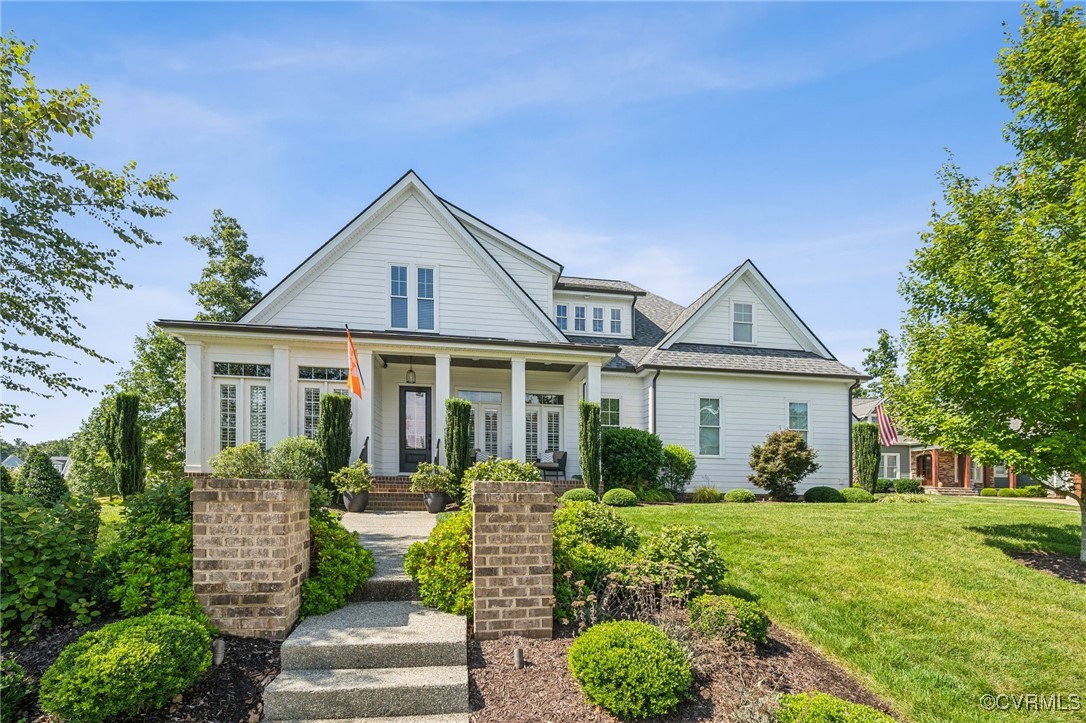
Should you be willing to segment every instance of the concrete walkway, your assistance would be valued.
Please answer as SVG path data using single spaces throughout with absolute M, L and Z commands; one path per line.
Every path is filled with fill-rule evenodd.
M 405 573 L 403 567 L 404 557 L 410 545 L 417 541 L 426 539 L 436 523 L 436 516 L 426 512 L 406 511 L 376 511 L 378 512 L 344 513 L 342 523 L 348 530 L 357 533 L 360 543 L 374 554 L 375 562 L 375 573 L 365 586 L 350 597 L 351 601 L 382 600 L 408 600 L 418 598 L 414 583 Z

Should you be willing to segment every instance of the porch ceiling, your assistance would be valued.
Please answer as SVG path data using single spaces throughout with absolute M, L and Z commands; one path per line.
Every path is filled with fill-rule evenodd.
M 453 356 L 450 361 L 450 366 L 457 367 L 511 370 L 510 360 L 462 357 Z M 393 364 L 423 366 L 435 366 L 435 358 L 431 356 L 415 356 L 392 354 L 376 354 L 377 358 L 386 364 Z M 570 373 L 576 365 L 560 363 L 548 363 L 529 361 L 525 365 L 526 371 L 538 371 L 562 373 Z

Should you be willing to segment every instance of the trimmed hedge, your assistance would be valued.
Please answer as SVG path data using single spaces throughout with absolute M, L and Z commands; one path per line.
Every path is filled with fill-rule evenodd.
M 325 614 L 344 607 L 351 592 L 365 584 L 374 571 L 375 561 L 371 552 L 359 544 L 355 533 L 349 531 L 340 523 L 338 514 L 327 512 L 310 519 L 311 545 L 309 577 L 302 583 L 299 617 Z
M 652 486 L 658 478 L 663 458 L 663 447 L 660 438 L 654 434 L 636 428 L 621 427 L 617 428 L 604 428 L 601 433 L 601 466 L 605 489 L 620 487 L 639 488 Z
M 82 723 L 97 723 L 115 715 L 135 715 L 160 708 L 195 682 L 211 664 L 210 635 L 199 623 L 184 617 L 165 614 L 153 614 L 106 625 L 97 631 L 87 633 L 63 650 L 58 659 L 42 676 L 39 697 L 42 709 L 65 720 Z
M 993 497 L 997 496 L 998 492 L 997 488 L 982 488 L 979 494 L 983 497 Z
M 725 502 L 732 503 L 752 503 L 756 501 L 756 495 L 750 490 L 740 488 L 731 490 L 724 495 Z
M 692 498 L 692 502 L 700 504 L 709 504 L 721 502 L 721 493 L 717 490 L 711 487 L 702 487 L 694 492 Z
M 665 489 L 674 493 L 679 493 L 683 492 L 692 479 L 696 471 L 696 459 L 694 453 L 681 445 L 671 444 L 662 447 L 662 462 L 659 473 L 658 482 Z
M 865 489 L 858 487 L 850 487 L 840 491 L 840 493 L 846 503 L 872 503 L 876 500 L 873 495 Z
M 721 639 L 727 642 L 746 640 L 759 644 L 766 644 L 769 620 L 761 606 L 753 602 L 729 595 L 703 595 L 694 599 L 689 606 L 690 626 L 703 636 Z
M 471 563 L 472 539 L 472 515 L 470 511 L 461 511 L 439 521 L 430 534 L 427 540 L 413 543 L 406 554 L 404 566 L 407 574 L 418 583 L 420 599 L 424 605 L 454 614 L 471 616 L 473 611 L 473 589 Z
M 725 563 L 711 540 L 707 530 L 699 526 L 669 525 L 647 538 L 640 548 L 639 554 L 646 560 L 656 564 L 658 568 L 653 574 L 659 583 L 673 576 L 674 586 L 673 595 L 688 598 L 696 594 L 719 593 L 723 588 L 723 580 L 727 570 Z
M 603 504 L 615 507 L 627 507 L 636 506 L 639 500 L 635 493 L 625 488 L 614 488 L 605 492 L 602 498 Z
M 894 491 L 898 494 L 917 494 L 922 492 L 922 480 L 909 478 L 901 478 L 894 481 Z
M 844 700 L 825 693 L 815 692 L 782 695 L 775 719 L 780 723 L 894 723 L 894 719 L 888 715 L 868 706 Z
M 576 502 L 581 501 L 598 502 L 598 497 L 596 492 L 587 488 L 574 488 L 564 493 L 560 499 L 564 502 Z
M 805 502 L 812 503 L 844 503 L 845 499 L 840 490 L 831 487 L 823 486 L 817 486 L 811 488 L 804 492 L 803 497 Z
M 997 497 L 1014 497 L 1018 496 L 1016 490 L 1008 487 L 1009 488 L 999 488 L 997 491 Z
M 589 701 L 619 716 L 640 717 L 665 714 L 675 709 L 681 701 L 689 698 L 693 679 L 691 668 L 681 647 L 658 629 L 648 624 L 634 621 L 619 621 L 596 625 L 577 638 L 570 648 L 568 661 L 571 672 Z
M 894 479 L 880 478 L 876 481 L 876 493 L 890 493 L 894 491 Z
M 265 455 L 259 444 L 255 441 L 243 444 L 225 448 L 210 458 L 209 464 L 215 477 L 245 479 L 259 479 L 265 477 L 267 465 Z

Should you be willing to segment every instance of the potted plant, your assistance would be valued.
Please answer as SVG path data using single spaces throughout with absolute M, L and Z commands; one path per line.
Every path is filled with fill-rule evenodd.
M 345 508 L 349 512 L 361 512 L 365 510 L 368 503 L 368 493 L 373 484 L 372 473 L 372 467 L 368 463 L 358 460 L 351 465 L 342 468 L 333 475 L 331 480 L 336 489 L 342 494 Z
M 444 466 L 432 463 L 420 463 L 416 471 L 411 476 L 411 492 L 422 492 L 424 504 L 428 512 L 435 514 L 444 510 L 450 499 L 450 494 L 455 484 L 455 478 L 452 472 Z

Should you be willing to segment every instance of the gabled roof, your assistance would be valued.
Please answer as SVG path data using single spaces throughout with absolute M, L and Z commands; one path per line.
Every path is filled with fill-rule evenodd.
M 459 220 L 476 226 L 515 254 L 519 255 L 534 265 L 560 276 L 564 268 L 562 264 L 539 252 L 447 200 L 443 198 L 437 197 Z
M 872 415 L 880 402 L 884 401 L 880 398 L 862 397 L 854 397 L 852 400 L 852 415 L 858 419 L 863 419 Z
M 626 294 L 636 296 L 644 296 L 649 292 L 627 281 L 617 280 L 567 276 L 562 276 L 557 281 L 554 288 L 560 290 Z
M 667 348 L 655 348 L 641 361 L 641 366 L 693 370 L 744 372 L 772 374 L 807 375 L 853 379 L 864 379 L 864 375 L 834 359 L 828 359 L 814 352 L 807 351 L 738 346 L 676 343 Z

